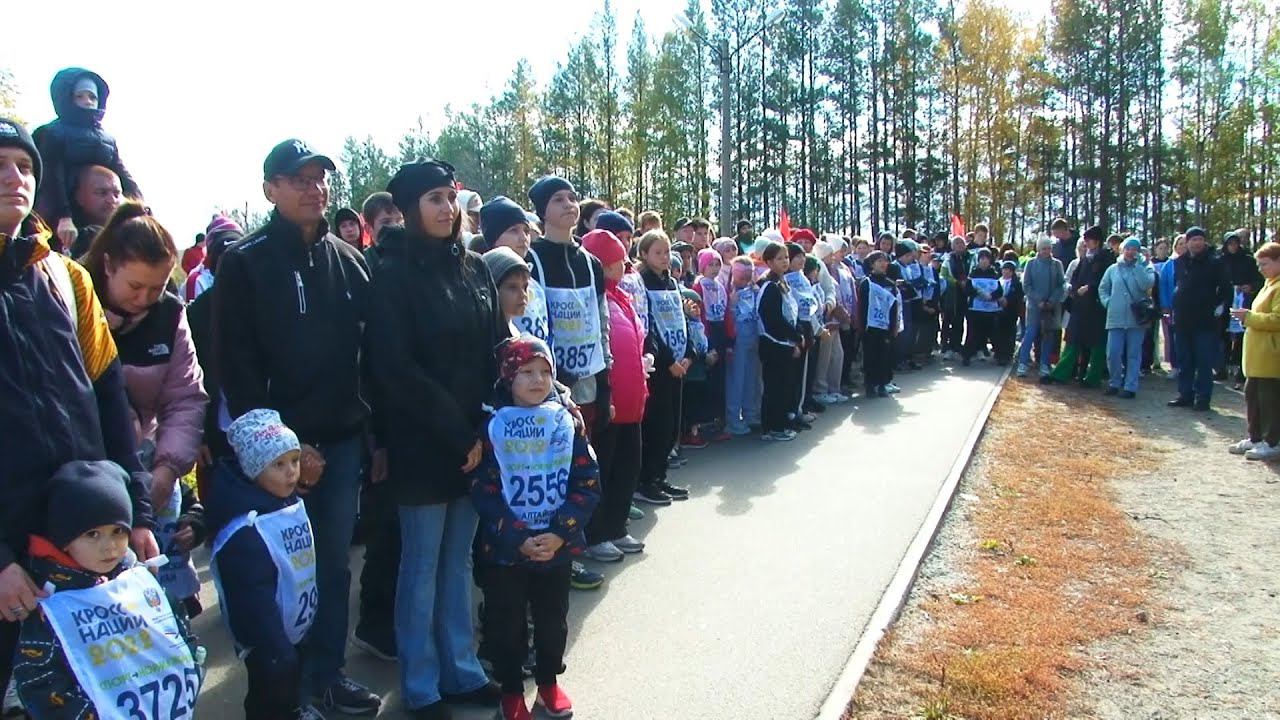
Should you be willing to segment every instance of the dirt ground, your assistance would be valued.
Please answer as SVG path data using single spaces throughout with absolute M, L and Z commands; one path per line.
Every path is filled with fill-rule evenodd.
M 1210 414 L 1165 408 L 1174 384 L 1160 374 L 1143 379 L 1137 401 L 1103 398 L 1099 390 L 1041 386 L 1011 378 L 1016 397 L 1037 397 L 1062 425 L 1061 438 L 1044 432 L 1042 423 L 997 409 L 898 623 L 882 644 L 861 685 L 849 718 L 1061 717 L 1066 718 L 1280 718 L 1280 505 L 1280 464 L 1267 465 L 1228 454 L 1225 448 L 1244 434 L 1243 397 L 1219 385 Z M 991 526 L 986 510 L 1008 492 L 994 482 L 1011 462 L 1037 462 L 1036 458 L 1009 458 L 1001 452 L 1013 438 L 1032 429 L 1045 436 L 1045 453 L 1068 451 L 1081 440 L 1072 416 L 1087 418 L 1097 447 L 1110 449 L 1108 472 L 1097 480 L 1097 497 L 1122 514 L 1116 575 L 1093 566 L 1094 578 L 1080 580 L 1080 593 L 1118 592 L 1105 609 L 1115 615 L 1109 623 L 1080 621 L 1090 639 L 1061 651 L 1050 677 L 1000 678 L 990 689 L 1007 689 L 1001 712 L 974 711 L 975 703 L 957 702 L 957 669 L 965 669 L 953 642 L 956 605 L 967 604 L 967 593 L 990 577 Z M 1029 646 L 1039 638 L 1061 639 L 1061 628 L 1043 628 L 1026 633 Z M 1075 588 L 1069 583 L 1061 604 L 1070 607 Z M 988 651 L 976 643 L 959 651 L 965 655 Z M 983 602 L 1017 604 L 1017 596 Z M 1147 567 L 1132 567 L 1134 556 Z

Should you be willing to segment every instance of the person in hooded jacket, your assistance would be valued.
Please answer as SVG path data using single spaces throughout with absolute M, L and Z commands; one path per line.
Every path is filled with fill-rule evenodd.
M 45 180 L 36 198 L 36 209 L 41 216 L 54 224 L 55 233 L 62 247 L 70 247 L 76 239 L 76 230 L 72 217 L 73 201 L 71 185 L 80 168 L 87 165 L 98 165 L 110 169 L 118 176 L 125 196 L 138 201 L 142 196 L 139 187 L 122 162 L 114 137 L 103 130 L 102 124 L 110 88 L 100 75 L 85 69 L 73 67 L 58 71 L 51 84 L 50 95 L 57 119 L 36 129 L 32 135 L 42 157 L 46 171 Z
M 468 476 L 481 462 L 485 403 L 490 399 L 497 376 L 494 348 L 507 332 L 497 289 L 481 256 L 464 248 L 453 166 L 439 160 L 425 160 L 402 166 L 387 187 L 405 218 L 405 226 L 385 228 L 380 239 L 381 261 L 372 283 L 367 338 L 368 366 L 380 412 L 396 420 L 386 424 L 380 441 L 387 451 L 387 478 L 399 506 L 402 551 L 396 596 L 395 629 L 404 704 L 414 718 L 448 718 L 447 701 L 497 706 L 501 689 L 489 682 L 476 656 L 472 619 L 470 560 L 478 519 L 468 495 Z
M 1096 387 L 1100 385 L 1105 368 L 1106 354 L 1106 311 L 1099 298 L 1098 290 L 1105 272 L 1116 260 L 1116 254 L 1103 245 L 1104 235 L 1100 226 L 1092 226 L 1083 233 L 1086 249 L 1085 257 L 1077 266 L 1069 284 L 1071 311 L 1066 330 L 1068 342 L 1050 376 L 1054 381 L 1066 383 L 1078 376 L 1083 387 Z
M 363 251 L 370 244 L 367 231 L 360 214 L 353 209 L 344 207 L 335 212 L 334 223 L 338 231 L 338 236 L 349 245 L 359 251 Z
M 130 472 L 128 491 L 133 505 L 132 546 L 142 561 L 158 555 L 148 489 L 152 481 L 139 462 L 118 353 L 88 272 L 69 258 L 51 253 L 48 228 L 32 213 L 33 198 L 42 178 L 41 156 L 26 129 L 14 121 L 0 118 L 0 386 L 22 390 L 6 395 L 0 405 L 0 559 L 0 688 L 8 685 L 19 622 L 35 610 L 42 593 L 23 568 L 28 535 L 42 531 L 41 493 L 57 468 L 73 460 L 112 460 Z

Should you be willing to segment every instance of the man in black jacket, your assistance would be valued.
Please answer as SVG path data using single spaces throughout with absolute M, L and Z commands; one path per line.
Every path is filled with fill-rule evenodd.
M 1231 304 L 1233 292 L 1225 264 L 1208 245 L 1205 230 L 1199 226 L 1186 230 L 1187 251 L 1174 261 L 1173 320 L 1179 372 L 1178 383 L 1179 396 L 1167 404 L 1172 407 L 1191 407 L 1203 411 L 1208 410 L 1212 394 L 1215 367 L 1223 351 L 1219 324 Z
M 214 288 L 213 327 L 214 362 L 230 419 L 257 408 L 276 409 L 304 443 L 304 458 L 314 450 L 322 456 L 323 476 L 305 500 L 315 539 L 319 612 L 304 644 L 310 688 L 319 703 L 349 714 L 375 714 L 381 698 L 344 676 L 350 578 L 348 552 L 354 528 L 363 437 L 368 409 L 360 394 L 360 355 L 369 272 L 361 253 L 330 233 L 324 218 L 329 199 L 327 172 L 336 169 L 331 160 L 292 138 L 273 147 L 264 164 L 264 194 L 275 207 L 266 226 L 228 249 L 220 261 Z

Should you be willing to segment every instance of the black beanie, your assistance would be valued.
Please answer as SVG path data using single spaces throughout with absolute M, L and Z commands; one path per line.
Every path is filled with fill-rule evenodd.
M 25 127 L 13 120 L 5 118 L 0 118 L 0 147 L 17 147 L 24 150 L 31 156 L 33 163 L 33 172 L 35 179 L 35 185 L 38 190 L 41 180 L 43 171 L 42 158 L 30 134 Z
M 788 252 L 788 260 L 793 259 L 798 256 L 806 255 L 803 246 L 797 243 L 791 242 L 786 244 Z
M 884 252 L 876 250 L 869 253 L 862 261 L 864 269 L 870 273 L 876 262 L 882 259 L 888 261 L 889 259 L 887 255 Z
M 524 209 L 512 200 L 504 196 L 499 196 L 492 199 L 481 207 L 479 212 L 481 230 L 488 247 L 493 247 L 501 235 L 514 226 L 528 223 Z
M 59 467 L 47 485 L 46 536 L 58 549 L 64 549 L 83 533 L 102 525 L 119 525 L 129 528 L 132 524 L 132 502 L 126 488 L 131 476 L 121 467 L 112 461 L 74 461 Z
M 626 217 L 616 212 L 610 211 L 606 211 L 599 214 L 596 219 L 595 229 L 600 229 L 607 230 L 616 234 L 623 232 L 634 233 L 634 226 Z
M 1082 237 L 1082 238 L 1086 240 L 1092 239 L 1100 243 L 1104 242 L 1104 231 L 1100 226 L 1096 225 L 1087 228 Z
M 389 182 L 386 189 L 392 196 L 393 203 L 407 217 L 416 216 L 418 203 L 421 196 L 437 188 L 455 186 L 455 168 L 449 163 L 432 159 L 425 159 L 404 165 L 399 169 Z
M 528 192 L 528 196 L 539 218 L 544 218 L 547 205 L 552 197 L 558 192 L 565 190 L 576 192 L 572 184 L 566 179 L 553 175 L 549 175 L 541 178 L 535 182 Z

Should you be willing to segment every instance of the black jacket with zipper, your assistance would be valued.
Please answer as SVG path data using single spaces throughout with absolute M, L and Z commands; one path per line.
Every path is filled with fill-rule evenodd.
M 1234 294 L 1228 268 L 1222 257 L 1214 252 L 1212 248 L 1206 247 L 1198 256 L 1186 251 L 1174 261 L 1173 323 L 1176 330 L 1187 332 L 1202 332 L 1213 331 L 1219 327 L 1220 319 L 1231 305 Z M 1215 314 L 1222 308 L 1222 314 Z
M 466 496 L 470 486 L 462 471 L 468 453 L 479 439 L 488 417 L 482 406 L 491 398 L 497 375 L 494 347 L 508 332 L 491 275 L 478 254 L 464 250 L 460 242 L 416 236 L 401 228 L 385 229 L 380 241 L 381 261 L 372 283 L 367 341 L 368 369 L 378 413 L 390 420 L 381 424 L 379 441 L 387 448 L 388 478 L 399 505 L 441 504 Z
M 369 282 L 369 269 L 360 253 L 330 233 L 322 220 L 317 240 L 306 244 L 299 228 L 273 212 L 268 225 L 227 249 L 220 261 L 213 292 L 212 333 L 215 370 L 231 419 L 257 408 L 276 409 L 304 443 L 323 444 L 348 439 L 362 431 L 369 411 L 361 395 L 360 356 Z

